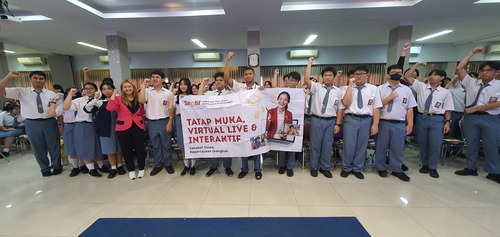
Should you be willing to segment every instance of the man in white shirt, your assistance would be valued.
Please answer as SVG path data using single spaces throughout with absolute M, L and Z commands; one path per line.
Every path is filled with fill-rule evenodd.
M 451 113 L 454 109 L 453 99 L 451 93 L 440 86 L 441 82 L 446 76 L 446 71 L 439 69 L 434 69 L 428 75 L 428 84 L 419 81 L 411 76 L 419 65 L 426 65 L 426 63 L 418 62 L 410 70 L 405 73 L 405 77 L 410 87 L 417 95 L 417 107 L 418 111 L 416 125 L 417 136 L 422 163 L 422 168 L 418 171 L 421 173 L 427 173 L 434 178 L 439 178 L 439 174 L 437 170 L 444 134 L 449 132 L 451 120 Z
M 350 79 L 348 87 L 342 91 L 342 102 L 339 107 L 344 111 L 343 142 L 343 154 L 342 159 L 343 167 L 340 176 L 346 178 L 351 172 L 357 179 L 365 179 L 362 171 L 366 157 L 366 152 L 370 135 L 373 136 L 377 134 L 378 130 L 380 111 L 382 104 L 379 91 L 377 87 L 366 82 L 369 76 L 369 70 L 365 65 L 360 65 L 353 69 L 354 78 Z
M 204 95 L 219 96 L 226 95 L 231 93 L 231 91 L 225 89 L 226 85 L 224 78 L 224 72 L 216 72 L 213 76 L 215 82 L 216 90 L 207 91 L 204 89 L 209 87 L 211 80 L 207 77 L 203 82 L 205 86 L 201 86 L 198 92 L 198 95 Z M 231 168 L 232 164 L 232 158 L 210 158 L 210 169 L 206 174 L 207 178 L 214 174 L 218 169 L 219 165 L 219 161 L 222 160 L 226 175 L 230 177 L 233 176 L 234 173 Z
M 388 174 L 385 167 L 387 151 L 389 149 L 389 164 L 393 175 L 406 182 L 411 180 L 403 171 L 405 136 L 411 133 L 413 128 L 413 108 L 417 106 L 414 96 L 410 88 L 400 83 L 402 75 L 402 67 L 398 65 L 393 65 L 389 67 L 388 78 L 388 82 L 378 87 L 380 92 L 383 106 L 380 113 L 379 129 L 376 141 L 376 149 L 375 156 L 377 169 L 380 177 L 387 177 Z
M 145 104 L 145 116 L 147 120 L 147 124 L 150 141 L 153 147 L 154 167 L 150 173 L 150 177 L 159 173 L 163 168 L 164 165 L 166 170 L 169 174 L 174 174 L 172 159 L 171 136 L 172 138 L 173 114 L 173 93 L 161 85 L 166 75 L 162 71 L 156 70 L 150 74 L 150 79 L 145 79 L 141 86 L 141 89 L 139 93 L 139 102 Z M 151 82 L 152 87 L 148 87 Z
M 49 104 L 54 103 L 55 93 L 44 88 L 46 79 L 46 74 L 41 71 L 32 71 L 29 76 L 31 80 L 32 87 L 20 88 L 22 87 L 6 88 L 8 82 L 21 76 L 19 72 L 12 71 L 8 73 L 0 83 L 0 91 L 5 97 L 20 100 L 21 106 L 21 113 L 26 119 L 25 125 L 30 144 L 34 152 L 35 157 L 40 167 L 42 175 L 44 177 L 61 174 L 62 170 L 60 148 L 60 138 L 56 118 L 48 116 Z M 46 153 L 50 153 L 50 163 Z
M 468 62 L 475 54 L 484 53 L 485 49 L 482 47 L 477 47 L 470 52 L 457 66 L 457 72 L 462 84 L 465 88 L 466 92 L 466 105 L 463 126 L 467 144 L 466 157 L 467 155 L 467 168 L 456 172 L 457 175 L 466 176 L 468 175 L 477 176 L 477 161 L 481 142 L 482 144 L 485 157 L 485 168 L 488 173 L 486 178 L 500 183 L 500 155 L 499 151 L 500 135 L 500 122 L 499 118 L 500 112 L 500 81 L 495 79 L 495 76 L 500 73 L 500 64 L 497 62 L 482 62 L 479 68 L 480 72 L 479 79 L 474 79 L 468 75 L 465 69 Z
M 253 68 L 248 67 L 244 69 L 244 83 L 239 83 L 235 80 L 230 78 L 230 62 L 234 55 L 234 52 L 229 52 L 227 57 L 226 62 L 224 73 L 224 80 L 229 87 L 233 89 L 231 90 L 236 93 L 237 92 L 245 90 L 257 89 L 258 87 L 254 81 L 255 75 Z M 254 158 L 254 166 L 255 178 L 258 180 L 262 179 L 262 171 L 260 155 L 256 155 L 250 157 L 242 157 L 242 166 L 241 171 L 238 175 L 238 179 L 243 179 L 247 175 L 249 171 L 248 160 L 250 158 Z

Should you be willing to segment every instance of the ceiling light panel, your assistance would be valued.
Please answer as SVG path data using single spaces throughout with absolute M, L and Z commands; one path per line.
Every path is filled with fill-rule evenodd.
M 301 1 L 299 2 L 295 1 L 283 2 L 281 7 L 281 11 L 293 11 L 316 10 L 341 9 L 347 9 L 372 8 L 377 8 L 400 7 L 405 7 L 412 6 L 420 2 L 422 0 L 402 0 L 398 1 L 380 0 L 365 0 L 359 1 L 337 0 L 331 0 L 327 1 Z

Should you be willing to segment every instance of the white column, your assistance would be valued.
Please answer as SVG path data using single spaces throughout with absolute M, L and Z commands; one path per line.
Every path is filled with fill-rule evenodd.
M 108 52 L 110 73 L 111 77 L 113 80 L 116 87 L 119 88 L 122 81 L 129 79 L 131 79 L 130 64 L 128 53 L 128 47 L 126 38 L 123 37 L 117 34 L 110 34 L 106 36 L 106 40 Z

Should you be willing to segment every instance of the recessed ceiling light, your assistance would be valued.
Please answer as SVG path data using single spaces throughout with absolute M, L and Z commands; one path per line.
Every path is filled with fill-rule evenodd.
M 54 20 L 50 18 L 42 15 L 31 15 L 29 16 L 18 16 L 18 18 L 20 18 L 22 22 L 29 21 L 41 21 Z
M 280 11 L 294 11 L 317 10 L 340 9 L 348 9 L 371 8 L 376 8 L 399 7 L 403 7 L 412 6 L 420 2 L 421 0 L 372 0 L 368 1 L 311 1 L 307 2 L 301 1 L 293 1 L 283 2 Z
M 318 35 L 310 35 L 305 41 L 303 44 L 304 45 L 308 45 L 316 39 Z
M 443 31 L 429 35 L 418 39 L 415 41 L 422 41 L 436 37 L 446 34 L 453 32 L 453 30 L 445 30 Z
M 202 48 L 207 48 L 207 46 L 202 43 L 202 42 L 197 39 L 191 39 L 191 41 L 197 45 Z
M 6 53 L 13 53 L 11 54 L 17 53 L 15 51 L 5 50 L 3 51 Z
M 82 42 L 77 42 L 77 44 L 78 44 L 92 48 L 101 50 L 103 51 L 107 51 L 107 49 L 105 48 L 94 45 L 88 43 Z
M 474 2 L 474 4 L 489 3 L 500 3 L 500 0 L 481 0 Z
M 195 8 L 186 10 L 182 10 L 183 8 L 177 8 L 181 10 L 167 11 L 164 9 L 157 11 L 148 11 L 148 9 L 142 11 L 130 12 L 118 12 L 106 13 L 101 11 L 86 4 L 80 0 L 65 0 L 71 3 L 102 18 L 109 19 L 132 18 L 146 18 L 169 17 L 179 17 L 200 16 L 221 15 L 225 15 L 224 9 L 220 6 L 214 7 L 210 7 L 206 9 L 201 9 Z

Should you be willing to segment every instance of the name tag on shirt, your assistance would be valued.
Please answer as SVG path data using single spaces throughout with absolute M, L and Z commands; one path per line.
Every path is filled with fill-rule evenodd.
M 403 98 L 403 104 L 407 104 L 408 99 L 407 98 Z
M 373 101 L 371 98 L 369 101 L 368 99 L 368 105 L 372 105 Z
M 436 103 L 434 107 L 436 108 L 440 108 L 442 104 L 443 103 L 437 102 Z
M 163 100 L 163 105 L 166 106 L 168 102 L 166 101 L 168 100 Z

